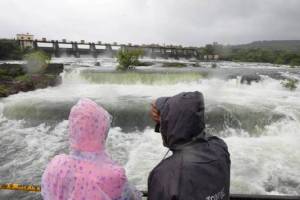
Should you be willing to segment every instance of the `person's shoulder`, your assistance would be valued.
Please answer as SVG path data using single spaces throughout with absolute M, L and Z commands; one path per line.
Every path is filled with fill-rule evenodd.
M 220 157 L 224 158 L 225 157 L 230 163 L 230 154 L 228 150 L 228 147 L 225 141 L 222 139 L 216 136 L 210 136 L 209 138 L 208 136 L 208 141 L 210 145 L 209 145 L 213 152 Z
M 211 136 L 207 137 L 207 139 L 210 144 L 214 144 L 213 145 L 222 147 L 223 149 L 227 151 L 228 149 L 228 147 L 225 141 L 222 139 L 216 136 Z
M 53 157 L 52 162 L 56 162 L 59 163 L 63 162 L 67 160 L 70 160 L 72 158 L 68 155 L 64 154 L 58 154 L 60 155 L 55 155 L 57 156 Z
M 47 167 L 52 166 L 58 166 L 66 164 L 66 162 L 68 162 L 70 158 L 69 157 L 68 155 L 64 154 L 61 154 L 57 155 L 51 159 L 47 166 Z
M 43 180 L 47 179 L 47 177 L 51 177 L 55 176 L 58 172 L 58 170 L 62 168 L 62 166 L 67 164 L 68 160 L 69 159 L 67 155 L 63 154 L 59 154 L 61 155 L 57 155 L 50 160 L 48 164 L 47 164 L 45 169 L 43 173 Z

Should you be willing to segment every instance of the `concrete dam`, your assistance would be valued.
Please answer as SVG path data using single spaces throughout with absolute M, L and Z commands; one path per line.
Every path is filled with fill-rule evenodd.
M 174 59 L 184 58 L 188 59 L 192 58 L 200 60 L 218 60 L 220 56 L 216 55 L 205 55 L 201 54 L 200 48 L 194 47 L 185 47 L 169 45 L 168 46 L 152 45 L 135 45 L 129 44 L 105 43 L 97 42 L 99 43 L 88 42 L 88 43 L 83 40 L 79 41 L 81 42 L 68 41 L 64 39 L 62 41 L 54 40 L 49 41 L 44 38 L 42 40 L 38 40 L 18 39 L 18 42 L 22 48 L 28 47 L 32 47 L 36 50 L 42 50 L 56 57 L 59 57 L 63 55 L 78 57 L 82 55 L 91 55 L 94 57 L 103 56 L 114 57 L 120 49 L 133 50 L 139 50 L 143 51 L 144 55 L 153 58 L 176 58 Z

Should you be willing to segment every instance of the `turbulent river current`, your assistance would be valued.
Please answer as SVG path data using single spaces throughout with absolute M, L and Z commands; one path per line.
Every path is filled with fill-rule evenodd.
M 204 67 L 170 68 L 163 68 L 158 64 L 148 67 L 137 67 L 136 72 L 118 73 L 114 71 L 116 64 L 115 59 L 103 58 L 97 58 L 101 63 L 100 67 L 94 66 L 95 60 L 91 58 L 60 58 L 52 62 L 65 62 L 65 70 L 61 75 L 64 81 L 60 86 L 23 93 L 0 99 L 0 183 L 40 184 L 41 176 L 46 165 L 55 155 L 62 153 L 68 153 L 68 115 L 71 107 L 82 97 L 89 97 L 104 107 L 114 116 L 107 143 L 107 149 L 114 159 L 124 166 L 130 181 L 140 190 L 146 190 L 148 173 L 163 157 L 167 150 L 163 147 L 160 135 L 154 132 L 152 123 L 149 117 L 149 103 L 157 97 L 173 95 L 185 91 L 201 91 L 205 96 L 207 132 L 223 138 L 228 144 L 232 162 L 231 175 L 231 193 L 251 194 L 300 195 L 300 87 L 292 91 L 284 88 L 281 83 L 284 78 L 292 78 L 300 80 L 300 70 L 263 64 L 237 63 L 224 62 L 218 63 L 218 68 L 212 69 L 209 63 L 201 63 Z M 0 199 L 41 199 L 40 194 L 9 191 L 0 191 Z M 260 75 L 261 81 L 249 84 L 240 84 L 241 77 L 245 74 L 253 74 Z

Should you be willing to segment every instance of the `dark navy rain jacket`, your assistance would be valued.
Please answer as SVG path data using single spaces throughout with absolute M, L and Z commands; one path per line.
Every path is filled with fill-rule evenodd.
M 214 136 L 208 136 L 205 134 L 204 105 L 203 95 L 199 92 L 189 92 L 187 93 L 181 93 L 172 97 L 164 97 L 157 99 L 156 104 L 157 108 L 160 113 L 161 118 L 158 130 L 161 134 L 165 146 L 171 150 L 173 154 L 168 158 L 160 162 L 151 172 L 148 179 L 148 184 L 149 200 L 225 200 L 229 199 L 230 176 L 230 156 L 228 152 L 227 146 L 223 140 Z

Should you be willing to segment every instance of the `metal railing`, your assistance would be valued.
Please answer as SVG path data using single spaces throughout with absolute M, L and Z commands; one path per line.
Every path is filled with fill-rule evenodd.
M 257 195 L 235 194 L 231 194 L 230 196 L 230 200 L 300 200 L 300 196 L 293 196 L 273 195 Z M 41 186 L 39 185 L 28 185 L 16 184 L 13 183 L 9 184 L 0 184 L 0 190 L 14 190 L 18 191 L 35 192 L 40 192 L 41 190 Z M 146 191 L 140 191 L 143 193 L 143 197 L 148 197 L 148 192 Z

